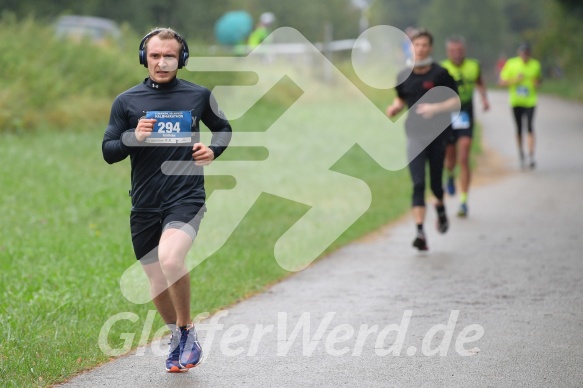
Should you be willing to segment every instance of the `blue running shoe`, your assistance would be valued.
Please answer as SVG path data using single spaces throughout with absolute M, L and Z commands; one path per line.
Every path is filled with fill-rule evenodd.
M 202 348 L 198 340 L 196 331 L 193 325 L 188 326 L 190 327 L 184 328 L 180 328 L 180 364 L 183 368 L 187 368 L 187 369 L 195 367 L 201 363 L 202 359 Z
M 468 208 L 466 203 L 461 203 L 457 215 L 459 216 L 457 217 L 463 218 L 467 217 L 468 213 Z
M 170 373 L 178 373 L 188 371 L 188 369 L 184 367 L 180 364 L 180 342 L 181 334 L 178 328 L 172 331 L 172 336 L 169 345 L 169 353 L 168 357 L 166 361 L 166 371 Z
M 453 175 L 449 175 L 447 179 L 447 183 L 446 185 L 447 191 L 450 196 L 454 196 L 456 191 L 455 184 L 455 180 Z

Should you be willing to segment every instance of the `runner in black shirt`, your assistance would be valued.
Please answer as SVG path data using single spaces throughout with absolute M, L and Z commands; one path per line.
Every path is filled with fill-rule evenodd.
M 425 96 L 428 100 L 418 104 L 414 110 L 410 110 L 405 125 L 408 143 L 409 167 L 413 183 L 413 196 L 412 200 L 413 214 L 417 227 L 417 235 L 412 245 L 420 250 L 428 250 L 427 241 L 423 227 L 425 215 L 425 174 L 426 162 L 429 163 L 431 189 L 436 199 L 436 208 L 438 216 L 438 223 L 437 228 L 440 233 L 445 233 L 449 226 L 443 199 L 442 176 L 446 142 L 446 133 L 443 129 L 451 122 L 450 112 L 459 109 L 459 100 L 457 96 L 445 97 L 440 93 Z M 392 103 L 387 109 L 387 116 L 394 117 L 406 106 L 410 108 L 414 105 L 433 88 L 440 86 L 445 86 L 457 92 L 456 83 L 446 70 L 433 62 L 430 56 L 432 49 L 433 38 L 431 34 L 425 30 L 419 30 L 411 37 L 415 54 L 415 64 L 412 71 L 404 70 L 398 76 L 397 95 Z
M 165 369 L 170 372 L 181 372 L 200 364 L 202 352 L 190 314 L 190 278 L 185 263 L 186 255 L 192 244 L 205 211 L 205 193 L 202 166 L 209 164 L 223 152 L 230 142 L 231 126 L 217 106 L 208 89 L 176 78 L 177 70 L 185 65 L 189 55 L 187 43 L 170 28 L 152 30 L 140 43 L 140 63 L 148 68 L 149 77 L 142 83 L 120 94 L 114 101 L 102 145 L 104 159 L 111 164 L 131 157 L 131 188 L 132 208 L 130 222 L 134 251 L 148 277 L 155 307 L 173 333 Z M 201 120 L 213 133 L 211 144 L 207 146 L 200 142 L 199 124 Z M 182 163 L 171 164 L 173 161 L 181 162 L 190 161 L 189 168 Z

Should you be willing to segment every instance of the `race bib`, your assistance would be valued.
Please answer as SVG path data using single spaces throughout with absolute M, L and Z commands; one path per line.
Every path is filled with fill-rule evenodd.
M 190 111 L 149 111 L 145 113 L 147 119 L 153 119 L 157 120 L 151 135 L 145 141 L 148 143 L 187 143 L 191 142 L 192 115 Z
M 523 86 L 518 86 L 516 89 L 516 94 L 519 96 L 524 97 L 528 97 L 529 95 L 529 90 L 527 87 Z
M 452 128 L 455 130 L 466 129 L 470 128 L 470 118 L 468 113 L 460 110 L 459 114 L 453 113 L 451 115 L 452 124 Z

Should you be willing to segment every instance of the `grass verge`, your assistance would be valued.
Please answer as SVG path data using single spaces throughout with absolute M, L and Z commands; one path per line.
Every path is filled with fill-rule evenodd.
M 129 161 L 110 166 L 103 162 L 100 148 L 103 126 L 79 133 L 39 129 L 31 134 L 3 134 L 4 151 L 0 156 L 4 171 L 0 178 L 2 209 L 0 251 L 0 330 L 4 335 L 0 341 L 0 375 L 4 386 L 46 386 L 63 380 L 80 371 L 108 361 L 97 344 L 100 330 L 108 318 L 123 312 L 138 314 L 137 322 L 121 321 L 110 330 L 108 341 L 112 348 L 124 347 L 123 333 L 137 333 L 130 346 L 138 347 L 139 336 L 151 304 L 135 305 L 124 299 L 119 288 L 120 275 L 133 262 L 128 223 L 130 201 L 127 192 L 129 185 Z M 264 193 L 259 198 L 223 248 L 192 271 L 193 296 L 193 314 L 216 311 L 261 290 L 288 275 L 275 261 L 273 251 L 275 240 L 304 214 L 306 206 Z M 331 251 L 383 225 L 402 214 L 409 205 L 407 171 L 387 172 L 358 147 L 354 147 L 334 166 L 334 170 L 363 179 L 371 188 L 374 197 L 370 209 L 325 252 Z M 274 107 L 260 106 L 254 117 L 245 119 L 260 127 L 268 127 Z M 154 329 L 163 327 L 162 320 L 155 318 Z M 215 183 L 209 179 L 209 193 Z M 233 125 L 246 126 L 245 121 Z

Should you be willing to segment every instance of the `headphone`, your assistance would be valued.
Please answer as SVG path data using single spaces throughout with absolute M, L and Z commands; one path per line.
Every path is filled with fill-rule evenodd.
M 155 29 L 146 35 L 142 40 L 139 46 L 139 63 L 143 65 L 147 68 L 148 66 L 147 59 L 147 55 L 146 51 L 145 46 L 147 42 L 151 37 L 156 35 L 164 29 Z M 189 56 L 189 49 L 187 44 L 185 40 L 178 34 L 174 31 L 174 37 L 177 41 L 181 43 L 182 49 L 178 59 L 178 69 L 180 69 L 187 64 Z

